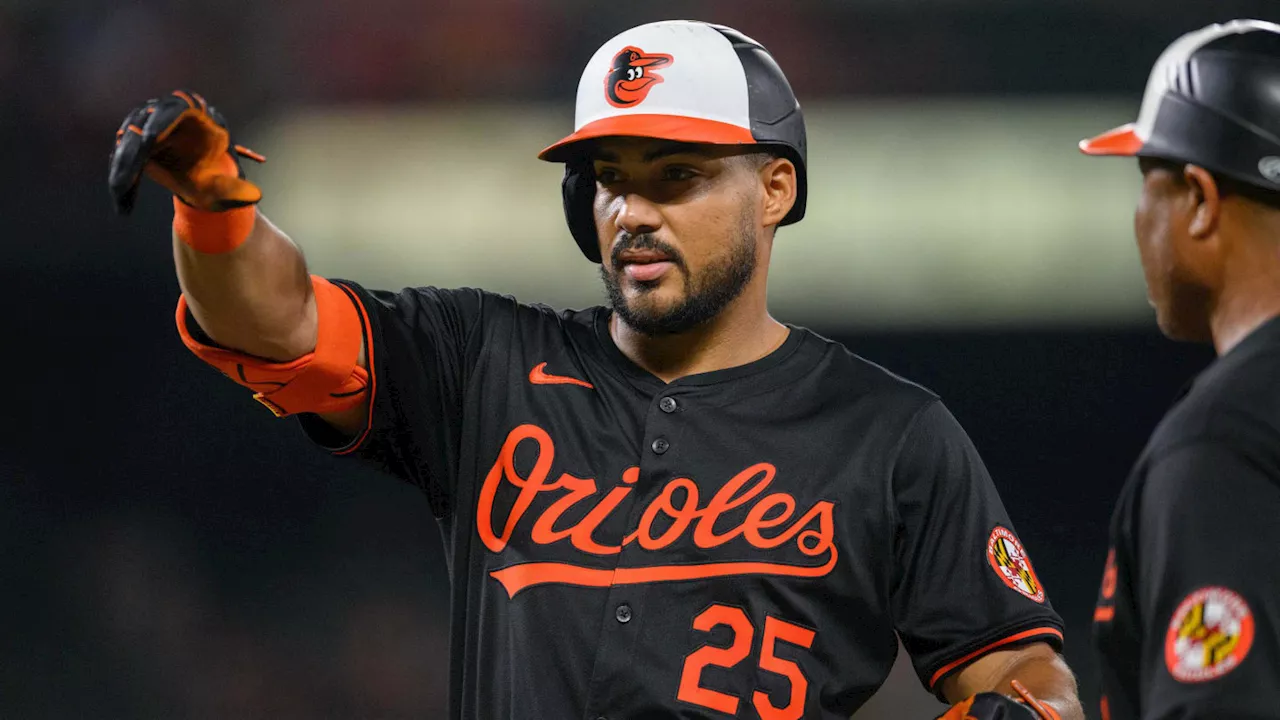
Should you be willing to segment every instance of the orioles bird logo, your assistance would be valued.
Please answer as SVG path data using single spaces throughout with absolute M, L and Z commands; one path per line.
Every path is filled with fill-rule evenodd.
M 646 98 L 652 86 L 663 82 L 664 78 L 653 70 L 672 64 L 673 58 L 670 54 L 647 53 L 633 46 L 628 46 L 614 56 L 605 81 L 606 98 L 611 105 L 621 108 L 630 107 L 638 104 Z

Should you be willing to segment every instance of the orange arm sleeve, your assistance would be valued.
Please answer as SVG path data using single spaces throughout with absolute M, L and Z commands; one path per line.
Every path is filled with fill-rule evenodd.
M 253 397 L 279 417 L 300 413 L 328 413 L 346 410 L 367 401 L 366 394 L 369 390 L 369 373 L 358 364 L 359 350 L 366 339 L 368 323 L 358 302 L 337 286 L 318 276 L 311 276 L 318 314 L 318 330 L 316 346 L 312 352 L 291 361 L 278 363 L 224 348 L 204 344 L 192 335 L 187 325 L 187 307 L 185 296 L 180 296 L 176 311 L 176 323 L 183 342 L 194 354 L 239 384 L 254 391 Z

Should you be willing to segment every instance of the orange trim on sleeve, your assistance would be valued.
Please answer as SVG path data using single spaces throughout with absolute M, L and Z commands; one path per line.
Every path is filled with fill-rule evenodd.
M 955 669 L 992 651 L 1004 646 L 1032 637 L 1048 635 L 1063 640 L 1063 633 L 1058 629 L 1046 626 L 1023 631 L 996 641 L 970 653 L 944 666 L 934 673 L 930 680 L 929 685 L 931 690 L 941 678 Z
M 358 311 L 362 327 L 362 334 L 366 355 L 368 387 L 367 408 L 368 406 L 366 425 L 359 437 L 346 448 L 335 452 L 334 455 L 344 455 L 354 452 L 364 443 L 372 428 L 377 389 L 376 370 L 372 330 L 367 311 L 359 297 L 348 287 L 338 283 L 334 283 L 335 287 L 345 292 Z

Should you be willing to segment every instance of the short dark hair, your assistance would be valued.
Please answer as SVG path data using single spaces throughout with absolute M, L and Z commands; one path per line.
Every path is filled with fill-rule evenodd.
M 1219 193 L 1222 197 L 1233 196 L 1241 197 L 1275 210 L 1280 210 L 1280 191 L 1266 189 L 1204 168 L 1210 173 L 1218 187 Z M 1150 170 L 1159 169 L 1167 170 L 1180 182 L 1184 182 L 1183 173 L 1185 166 L 1193 163 L 1165 158 L 1144 156 L 1139 158 L 1139 167 L 1144 174 Z
M 753 146 L 743 146 L 750 149 L 733 156 L 734 160 L 752 170 L 759 169 L 776 158 L 783 156 L 773 148 L 768 146 L 755 147 Z

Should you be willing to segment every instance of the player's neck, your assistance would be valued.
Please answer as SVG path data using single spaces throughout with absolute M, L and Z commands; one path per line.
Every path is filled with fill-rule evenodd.
M 1280 213 L 1247 203 L 1222 220 L 1232 238 L 1232 251 L 1222 269 L 1221 285 L 1212 303 L 1209 322 L 1215 350 L 1219 356 L 1224 355 L 1260 326 L 1280 314 Z
M 610 333 L 615 344 L 626 357 L 643 369 L 668 383 L 682 377 L 740 366 L 765 357 L 783 344 L 789 333 L 788 328 L 769 316 L 763 293 L 746 292 L 715 318 L 699 327 L 677 335 L 648 336 L 638 332 L 614 315 L 610 321 Z
M 1219 356 L 1224 355 L 1264 323 L 1280 315 L 1280 271 L 1269 276 L 1252 278 L 1247 286 L 1230 286 L 1220 294 L 1209 321 L 1215 349 Z

